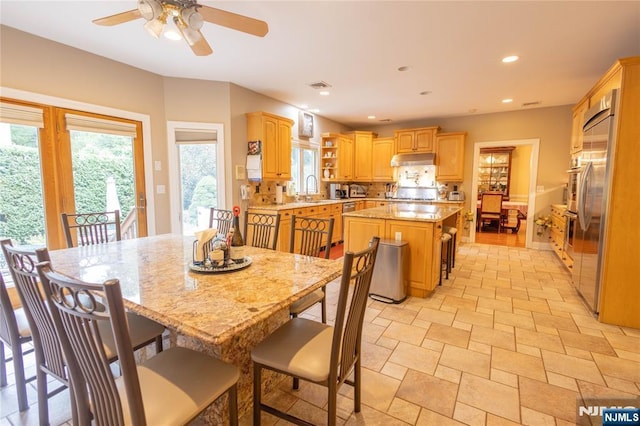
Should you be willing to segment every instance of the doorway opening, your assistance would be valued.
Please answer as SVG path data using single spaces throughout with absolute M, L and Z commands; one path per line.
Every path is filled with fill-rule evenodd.
M 195 231 L 209 227 L 209 212 L 211 207 L 222 208 L 225 204 L 225 185 L 223 125 L 219 124 L 179 122 L 168 122 L 170 184 L 171 194 L 171 226 L 172 232 L 184 235 L 193 235 Z
M 488 244 L 521 246 L 524 241 L 524 247 L 533 248 L 533 213 L 535 209 L 537 173 L 539 154 L 539 139 L 524 139 L 516 140 L 478 142 L 474 146 L 473 173 L 471 196 L 471 207 L 474 208 L 480 184 L 480 176 L 481 156 L 480 150 L 484 148 L 496 148 L 506 146 L 521 148 L 523 153 L 528 153 L 528 158 L 521 158 L 520 162 L 528 166 L 528 173 L 520 175 L 516 169 L 511 170 L 516 183 L 520 178 L 519 187 L 524 189 L 515 193 L 511 198 L 515 209 L 527 210 L 526 219 L 522 219 L 522 225 L 515 236 L 498 234 L 494 233 L 490 236 L 480 235 L 476 231 L 476 227 L 470 227 L 469 242 L 480 242 Z M 528 182 L 522 182 L 528 178 Z M 513 231 L 505 231 L 511 233 Z

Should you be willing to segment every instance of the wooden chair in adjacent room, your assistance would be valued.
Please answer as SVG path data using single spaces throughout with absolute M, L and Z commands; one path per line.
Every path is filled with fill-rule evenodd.
M 237 425 L 237 383 L 240 373 L 236 367 L 202 353 L 182 347 L 173 347 L 162 352 L 139 365 L 136 365 L 119 280 L 113 279 L 100 284 L 89 283 L 52 271 L 49 261 L 36 264 L 66 360 L 78 411 L 77 424 L 119 425 L 130 424 L 134 425 L 187 424 L 221 396 L 228 394 L 229 417 L 231 425 Z M 103 327 L 98 324 L 109 324 L 113 334 L 122 376 L 114 378 L 101 341 L 107 337 Z M 98 300 L 104 300 L 106 309 L 102 311 L 94 310 Z M 67 295 L 76 300 L 73 305 L 58 296 Z
M 232 210 L 226 210 L 214 208 L 210 208 L 209 228 L 213 228 L 217 229 L 217 233 L 220 234 L 227 235 L 233 224 L 233 220 L 234 216 Z
M 76 241 L 78 246 L 101 244 L 113 241 L 121 241 L 121 235 L 120 210 L 116 210 L 112 212 L 102 212 L 80 213 L 71 214 L 62 212 L 61 217 L 67 244 L 69 248 L 76 246 Z
M 486 222 L 493 223 L 494 221 L 497 225 L 497 233 L 501 232 L 503 193 L 482 193 L 479 217 L 479 229 L 481 233 L 483 227 Z
M 290 252 L 319 258 L 322 252 L 325 259 L 329 259 L 334 222 L 333 218 L 327 219 L 304 217 L 292 215 L 291 220 L 290 247 Z M 326 302 L 326 287 L 324 287 L 306 295 L 299 299 L 290 306 L 290 314 L 293 319 L 301 313 L 317 303 L 321 303 L 321 318 L 323 323 L 327 323 Z
M 0 384 L 2 388 L 8 385 L 7 375 L 7 363 L 13 361 L 13 366 L 18 405 L 20 411 L 28 410 L 27 383 L 36 377 L 27 378 L 25 374 L 24 361 L 24 355 L 34 351 L 30 348 L 23 348 L 24 345 L 32 342 L 32 334 L 23 308 L 14 309 L 2 274 L 0 274 Z M 6 346 L 11 350 L 12 356 L 8 358 L 6 352 Z
M 294 318 L 283 325 L 265 339 L 252 350 L 251 355 L 254 364 L 253 425 L 261 425 L 261 410 L 293 423 L 300 424 L 311 424 L 263 403 L 261 395 L 262 369 L 270 370 L 324 386 L 328 388 L 327 425 L 336 425 L 337 399 L 338 390 L 344 382 L 354 386 L 354 411 L 359 413 L 361 406 L 361 341 L 364 315 L 379 242 L 379 238 L 374 236 L 367 249 L 357 253 L 349 252 L 344 255 L 342 277 L 340 284 L 335 325 L 331 326 L 303 318 Z
M 51 261 L 47 249 L 40 249 L 36 250 L 19 247 L 13 247 L 9 239 L 0 241 L 1 246 L 25 312 L 26 317 L 32 332 L 35 350 L 37 387 L 40 424 L 48 424 L 49 420 L 47 399 L 55 395 L 69 386 L 69 379 L 59 338 L 48 307 L 44 299 L 44 290 L 41 286 L 35 266 L 37 262 Z M 155 342 L 157 352 L 162 351 L 162 334 L 165 329 L 162 325 L 133 313 L 127 312 L 126 316 L 129 329 L 132 347 L 136 350 Z M 111 363 L 117 361 L 117 353 L 116 348 L 109 324 L 104 322 L 100 324 L 106 358 Z M 47 375 L 57 379 L 62 385 L 49 393 Z M 72 406 L 76 402 L 72 397 Z M 104 309 L 103 305 L 99 304 L 100 309 Z
M 251 213 L 245 210 L 244 215 L 244 233 L 245 243 L 250 246 L 270 249 L 275 250 L 277 246 L 280 222 L 280 213 L 273 214 Z

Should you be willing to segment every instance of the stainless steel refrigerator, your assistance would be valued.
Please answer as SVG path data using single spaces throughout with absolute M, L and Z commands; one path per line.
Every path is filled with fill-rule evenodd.
M 579 158 L 580 170 L 577 203 L 577 224 L 574 235 L 574 251 L 573 282 L 579 292 L 594 313 L 598 312 L 599 295 L 604 241 L 607 233 L 606 224 L 611 167 L 615 141 L 616 97 L 618 91 L 612 90 L 586 112 L 583 130 L 583 148 Z

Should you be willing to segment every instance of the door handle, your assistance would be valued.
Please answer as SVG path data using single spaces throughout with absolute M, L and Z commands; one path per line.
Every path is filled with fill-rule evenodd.
M 581 177 L 580 188 L 579 200 L 578 213 L 578 219 L 582 230 L 586 230 L 591 220 L 591 212 L 586 212 L 587 203 L 586 202 L 586 198 L 588 190 L 587 186 L 590 176 L 593 171 L 593 166 L 592 162 L 588 162 L 583 172 Z
M 138 209 L 143 210 L 145 210 L 146 206 L 146 200 L 144 196 L 144 193 L 140 192 L 138 197 Z

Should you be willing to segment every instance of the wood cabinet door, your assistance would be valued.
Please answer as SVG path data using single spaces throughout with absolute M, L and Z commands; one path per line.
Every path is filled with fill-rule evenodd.
M 434 133 L 435 133 L 433 129 L 423 129 L 415 131 L 414 142 L 414 152 L 433 152 L 434 148 Z
M 264 179 L 277 179 L 279 171 L 279 151 L 278 128 L 278 122 L 275 118 L 264 116 L 262 118 L 262 173 Z
M 343 229 L 345 245 L 344 250 L 357 252 L 368 247 L 369 242 L 373 236 L 378 236 L 382 237 L 384 235 L 385 221 L 382 219 L 376 219 L 360 218 L 344 217 L 344 229 Z
M 353 140 L 347 137 L 342 137 L 339 139 L 338 156 L 338 174 L 340 178 L 345 179 L 353 179 Z
M 372 160 L 373 164 L 372 177 L 374 181 L 379 181 L 390 182 L 394 180 L 394 168 L 389 165 L 394 154 L 394 139 L 390 137 L 388 138 L 382 138 L 374 139 L 372 145 Z
M 277 173 L 277 178 L 285 180 L 291 180 L 291 124 L 283 120 L 278 120 L 278 131 L 277 135 L 278 139 L 278 149 L 276 155 L 278 156 Z
M 372 154 L 372 144 L 373 140 L 371 134 L 364 134 L 356 133 L 354 140 L 354 153 L 358 153 L 354 157 L 354 180 L 363 181 L 370 181 L 372 178 L 373 161 Z
M 465 132 L 447 133 L 439 134 L 436 138 L 436 180 L 440 182 L 450 182 L 463 181 L 464 175 L 464 156 Z
M 575 107 L 573 112 L 572 119 L 572 125 L 571 144 L 570 153 L 574 153 L 578 152 L 582 150 L 583 142 L 583 127 L 585 114 L 588 109 L 589 105 L 589 100 L 585 98 L 582 103 L 581 103 Z
M 414 151 L 414 131 L 396 131 L 396 141 L 397 153 L 410 153 Z

